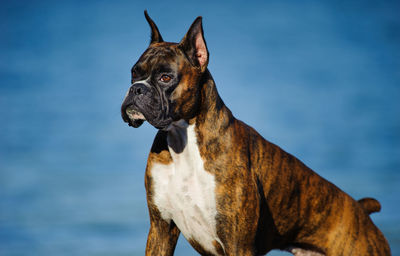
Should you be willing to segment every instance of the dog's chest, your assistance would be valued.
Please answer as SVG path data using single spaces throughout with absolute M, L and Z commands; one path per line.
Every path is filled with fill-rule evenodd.
M 213 175 L 204 170 L 203 162 L 197 145 L 195 132 L 193 126 L 188 126 L 180 135 L 184 146 L 182 152 L 176 153 L 171 147 L 170 150 L 173 162 L 167 165 L 154 164 L 151 170 L 153 179 L 154 195 L 153 199 L 159 210 L 163 218 L 168 221 L 173 220 L 187 240 L 194 240 L 209 252 L 217 255 L 214 244 L 216 242 L 220 243 L 216 233 L 216 222 L 215 218 L 217 213 L 216 209 L 215 192 L 215 180 Z

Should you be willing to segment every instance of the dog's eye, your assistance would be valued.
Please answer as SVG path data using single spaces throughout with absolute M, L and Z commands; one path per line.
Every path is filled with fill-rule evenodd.
M 172 80 L 171 76 L 165 74 L 160 77 L 160 81 L 166 83 L 170 82 Z

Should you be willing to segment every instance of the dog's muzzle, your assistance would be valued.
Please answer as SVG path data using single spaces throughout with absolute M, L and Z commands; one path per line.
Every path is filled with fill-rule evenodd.
M 143 124 L 144 121 L 146 120 L 143 114 L 135 108 L 134 104 L 133 103 L 135 95 L 136 97 L 142 94 L 147 91 L 145 85 L 141 83 L 140 84 L 136 84 L 132 85 L 127 94 L 121 107 L 121 113 L 123 120 L 131 126 L 136 128 Z
M 143 124 L 144 121 L 148 121 L 153 126 L 158 129 L 164 129 L 170 125 L 173 121 L 168 108 L 169 104 L 166 99 L 165 95 L 154 87 L 151 87 L 145 82 L 140 81 L 133 84 L 129 90 L 125 98 L 121 107 L 121 113 L 123 120 L 131 126 L 136 128 Z

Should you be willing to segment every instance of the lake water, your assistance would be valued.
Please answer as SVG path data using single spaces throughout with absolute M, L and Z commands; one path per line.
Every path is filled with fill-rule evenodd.
M 0 8 L 0 255 L 143 255 L 149 226 L 144 186 L 144 173 L 146 158 L 156 130 L 147 124 L 138 129 L 129 128 L 120 117 L 119 108 L 130 81 L 130 68 L 149 43 L 149 30 L 142 11 L 147 8 L 166 41 L 179 41 L 197 15 L 203 15 L 205 35 L 210 53 L 210 68 L 223 99 L 237 117 L 254 127 L 267 139 L 279 145 L 355 198 L 369 196 L 379 199 L 383 210 L 371 217 L 388 239 L 394 255 L 400 255 L 400 20 L 398 1 L 303 1 L 288 3 L 273 1 L 207 1 L 203 2 L 175 1 L 154 1 L 148 4 L 131 1 L 2 1 Z M 197 255 L 181 236 L 175 255 Z M 282 252 L 272 252 L 271 255 L 289 255 Z

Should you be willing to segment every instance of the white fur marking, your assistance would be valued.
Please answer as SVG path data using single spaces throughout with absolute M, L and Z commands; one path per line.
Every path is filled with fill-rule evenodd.
M 324 256 L 324 254 L 314 251 L 302 249 L 303 248 L 292 247 L 288 247 L 290 248 L 285 249 L 294 255 L 297 256 Z
M 181 232 L 188 240 L 193 239 L 201 245 L 204 249 L 213 254 L 218 255 L 213 243 L 214 239 L 222 245 L 216 233 L 216 213 L 217 215 L 215 196 L 215 180 L 213 175 L 204 170 L 203 162 L 198 148 L 194 125 L 188 126 L 187 122 L 179 121 L 172 127 L 168 127 L 169 133 L 179 137 L 183 140 L 185 147 L 181 153 L 176 153 L 170 146 L 170 151 L 173 161 L 171 164 L 166 165 L 158 164 L 154 164 L 151 170 L 154 184 L 154 202 L 157 206 L 163 218 L 168 221 L 173 220 Z M 168 139 L 169 146 L 173 140 Z
M 146 79 L 138 81 L 135 81 L 132 85 L 132 86 L 138 83 L 147 84 L 145 85 L 150 86 L 147 80 L 150 78 L 146 78 Z

